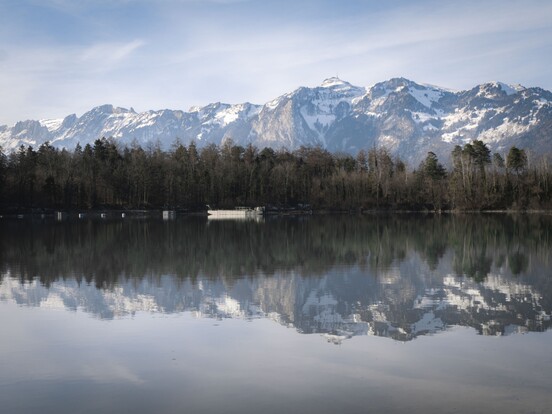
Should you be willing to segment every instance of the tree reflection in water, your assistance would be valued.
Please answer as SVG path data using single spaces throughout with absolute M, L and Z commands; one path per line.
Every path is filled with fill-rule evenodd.
M 405 340 L 442 330 L 451 325 L 473 326 L 480 334 L 506 334 L 519 331 L 541 331 L 549 328 L 552 306 L 551 263 L 552 215 L 454 215 L 448 216 L 394 215 L 390 216 L 324 216 L 268 219 L 263 222 L 247 221 L 210 221 L 194 218 L 163 222 L 147 220 L 40 222 L 3 220 L 0 224 L 0 298 L 34 306 L 53 298 L 67 309 L 81 309 L 103 318 L 111 318 L 142 310 L 165 312 L 194 311 L 211 317 L 270 317 L 306 333 L 326 333 L 331 340 L 367 333 Z

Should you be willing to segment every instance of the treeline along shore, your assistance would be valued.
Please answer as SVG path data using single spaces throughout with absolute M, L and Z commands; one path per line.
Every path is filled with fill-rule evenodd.
M 318 147 L 290 151 L 238 146 L 229 141 L 220 146 L 210 145 L 200 149 L 193 142 L 185 146 L 177 140 L 168 152 L 153 144 L 145 148 L 138 145 L 120 148 L 114 140 L 103 138 L 83 148 L 79 144 L 74 150 L 58 149 L 46 142 L 37 149 L 23 146 L 8 155 L 0 150 L 0 209 L 5 212 L 38 209 L 56 209 L 79 210 L 110 208 L 119 209 L 152 209 L 167 208 L 194 211 L 204 210 L 207 204 L 217 208 L 231 208 L 235 206 L 271 206 L 281 208 L 307 205 L 314 210 L 412 210 L 416 211 L 471 210 L 548 210 L 552 208 L 552 175 L 547 156 L 530 161 L 524 150 L 513 147 L 503 154 L 492 153 L 482 140 L 455 147 L 445 164 L 431 151 L 420 165 L 410 166 L 384 148 L 373 148 L 359 151 L 357 155 L 333 154 Z

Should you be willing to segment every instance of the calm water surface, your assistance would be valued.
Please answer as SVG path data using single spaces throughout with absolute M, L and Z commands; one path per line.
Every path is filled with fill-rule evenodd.
M 391 217 L 333 217 L 283 218 L 260 221 L 210 221 L 206 219 L 89 221 L 50 221 L 0 220 L 0 412 L 5 413 L 371 413 L 551 413 L 552 396 L 552 216 L 399 216 Z

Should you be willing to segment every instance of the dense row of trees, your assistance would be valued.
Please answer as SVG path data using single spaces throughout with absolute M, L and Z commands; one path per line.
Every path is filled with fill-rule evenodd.
M 170 151 L 164 151 L 158 146 L 141 147 L 137 145 L 120 149 L 114 140 L 102 138 L 82 148 L 79 144 L 74 151 L 60 150 L 47 143 L 36 149 L 21 146 L 18 151 L 6 155 L 0 151 L 0 202 L 4 209 L 49 208 L 82 209 L 111 207 L 118 208 L 163 208 L 202 209 L 207 204 L 220 207 L 268 205 L 279 206 L 311 205 L 314 209 L 406 209 L 423 210 L 456 209 L 461 210 L 484 209 L 535 209 L 552 207 L 552 175 L 546 158 L 531 163 L 523 149 L 512 147 L 507 154 L 493 154 L 481 140 L 455 147 L 451 155 L 451 169 L 446 169 L 432 151 L 420 165 L 410 168 L 384 148 L 361 150 L 355 157 L 344 154 L 333 154 L 320 148 L 301 148 L 292 152 L 267 148 L 260 150 L 250 145 L 244 148 L 229 141 L 219 147 L 211 145 L 199 150 L 193 142 L 187 146 L 177 141 Z

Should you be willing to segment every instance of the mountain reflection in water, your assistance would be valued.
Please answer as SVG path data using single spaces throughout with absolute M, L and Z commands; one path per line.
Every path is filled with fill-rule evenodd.
M 436 216 L 399 215 L 390 217 L 374 216 L 357 217 L 335 216 L 271 219 L 264 222 L 228 221 L 208 222 L 204 219 L 182 219 L 166 222 L 144 220 L 41 222 L 3 220 L 0 225 L 0 300 L 31 306 L 55 307 L 88 312 L 100 318 L 116 318 L 142 311 L 168 313 L 190 311 L 200 316 L 219 318 L 270 318 L 304 333 L 323 333 L 334 343 L 351 336 L 370 334 L 406 341 L 422 335 L 441 331 L 452 325 L 471 326 L 482 335 L 504 335 L 514 332 L 543 331 L 549 328 L 552 309 L 552 265 L 550 258 L 552 243 L 552 216 L 537 215 L 517 216 L 496 215 Z

